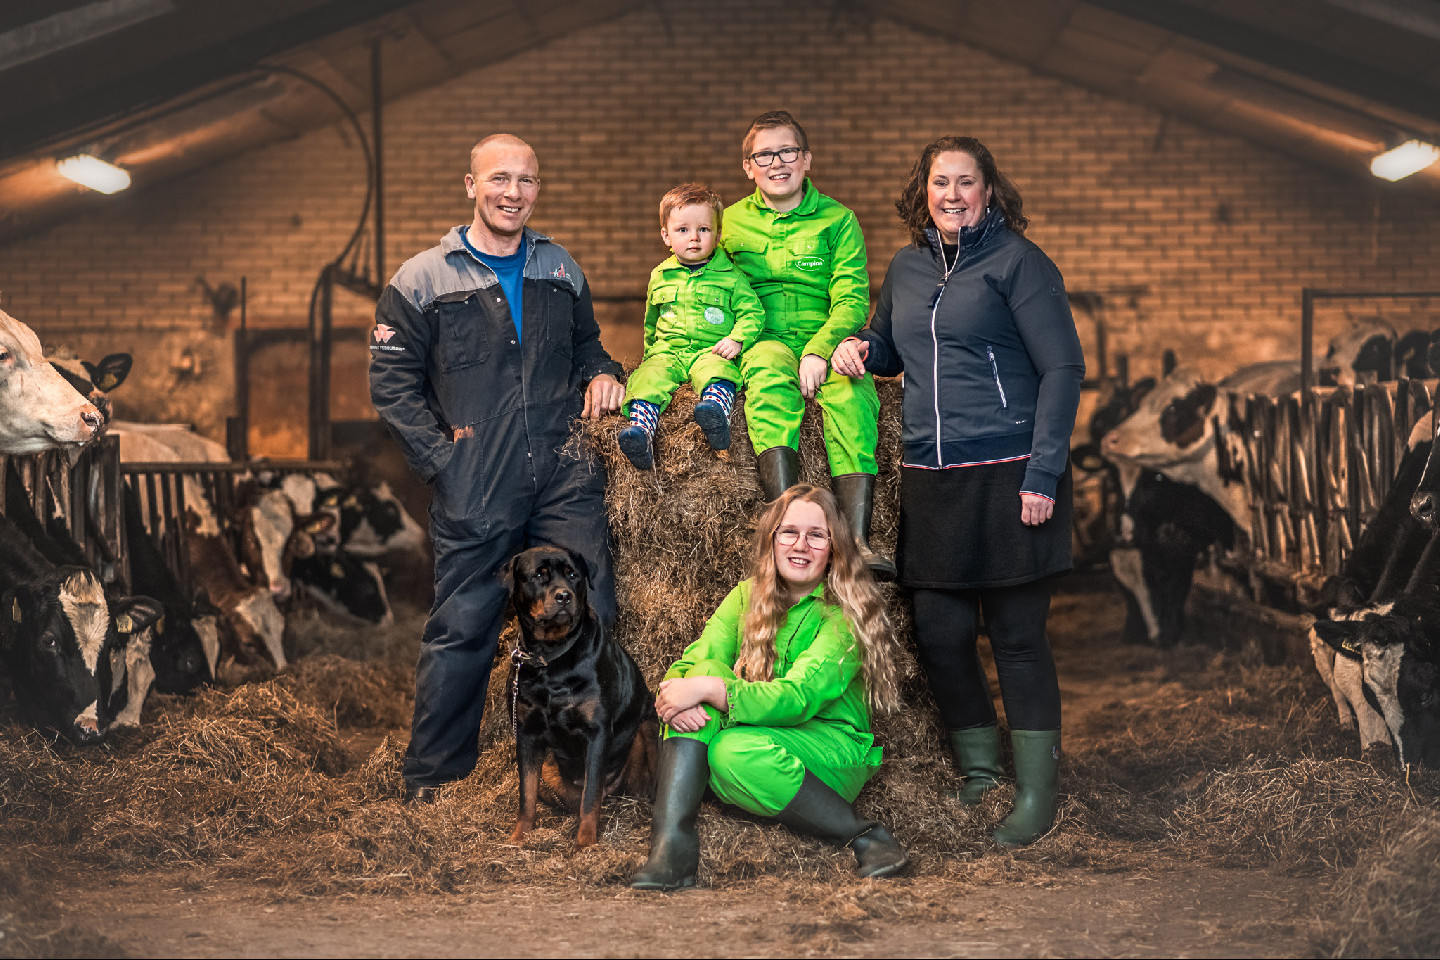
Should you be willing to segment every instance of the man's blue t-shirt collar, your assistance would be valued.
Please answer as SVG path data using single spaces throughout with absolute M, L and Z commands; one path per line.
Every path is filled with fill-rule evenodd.
M 479 251 L 468 238 L 469 226 L 460 231 L 460 237 L 467 250 L 481 262 L 494 271 L 506 299 L 516 332 L 517 344 L 521 340 L 522 318 L 523 274 L 527 244 L 527 240 L 523 237 L 516 253 L 506 256 L 497 256 Z

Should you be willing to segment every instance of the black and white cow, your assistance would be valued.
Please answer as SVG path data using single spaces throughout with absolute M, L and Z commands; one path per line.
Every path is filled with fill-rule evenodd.
M 109 354 L 96 363 L 86 361 L 70 350 L 60 349 L 47 353 L 46 357 L 59 374 L 79 393 L 95 406 L 106 423 L 111 421 L 113 409 L 108 394 L 125 382 L 133 364 L 133 357 L 127 353 Z
M 55 730 L 76 743 L 92 743 L 102 739 L 111 719 L 111 694 L 115 679 L 113 667 L 124 659 L 129 637 L 150 628 L 161 613 L 159 605 L 145 597 L 109 598 L 94 571 L 82 566 L 57 566 L 45 558 L 14 523 L 0 515 L 0 617 L 0 655 L 22 716 L 34 724 Z
M 104 421 L 100 411 L 69 384 L 45 359 L 38 338 L 29 327 L 0 310 L 0 455 L 24 455 L 51 449 L 77 448 L 98 436 Z
M 1367 695 L 1375 701 L 1402 765 L 1417 764 L 1440 768 L 1440 585 L 1430 582 L 1404 593 L 1392 603 L 1382 605 L 1353 621 L 1317 621 L 1314 628 L 1318 637 L 1337 651 L 1336 665 L 1345 660 L 1358 664 Z
M 1399 743 L 1399 726 L 1391 723 L 1398 694 L 1394 686 L 1400 674 L 1380 664 L 1411 656 L 1395 644 L 1409 635 L 1407 624 L 1395 622 L 1413 608 L 1425 609 L 1426 599 L 1440 581 L 1440 533 L 1413 514 L 1413 505 L 1421 499 L 1417 491 L 1434 450 L 1434 412 L 1419 419 L 1412 431 L 1394 483 L 1373 520 L 1365 527 L 1339 575 L 1328 579 L 1321 590 L 1323 607 L 1310 632 L 1310 647 L 1318 671 L 1331 690 L 1342 727 L 1357 727 L 1362 748 Z M 1415 664 L 1423 664 L 1424 647 L 1417 648 Z
M 1379 316 L 1353 320 L 1349 329 L 1331 340 L 1320 364 L 1318 383 L 1322 386 L 1351 386 L 1395 379 L 1396 328 Z
M 344 550 L 317 551 L 310 556 L 296 559 L 293 570 L 294 579 L 303 584 L 308 593 L 335 612 L 381 626 L 388 626 L 395 620 L 381 572 L 377 563 L 352 556 Z
M 1118 494 L 1109 553 L 1110 566 L 1125 595 L 1127 608 L 1124 641 L 1170 647 L 1179 641 L 1183 626 L 1183 613 L 1198 558 L 1210 545 L 1218 542 L 1227 548 L 1233 544 L 1234 524 L 1214 500 L 1195 487 L 1168 479 L 1163 474 L 1120 460 L 1112 462 L 1100 456 L 1097 441 L 1134 414 L 1157 384 L 1149 377 L 1128 388 L 1118 384 L 1109 386 L 1092 414 L 1089 426 L 1092 442 L 1075 448 L 1071 459 L 1080 470 L 1108 469 Z

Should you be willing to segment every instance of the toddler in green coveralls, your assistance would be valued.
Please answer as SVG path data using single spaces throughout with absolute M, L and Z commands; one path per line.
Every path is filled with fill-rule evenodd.
M 860 819 L 850 804 L 879 767 L 882 753 L 870 733 L 871 708 L 892 709 L 899 701 L 894 635 L 878 592 L 831 492 L 802 483 L 789 489 L 770 505 L 757 523 L 750 577 L 733 589 L 697 638 L 665 675 L 656 698 L 656 711 L 666 728 L 658 765 L 649 862 L 631 880 L 638 889 L 670 889 L 694 885 L 699 855 L 696 814 L 707 784 L 722 801 L 854 850 L 861 877 L 878 877 L 898 872 L 907 862 L 905 851 L 882 824 Z
M 703 185 L 683 184 L 667 192 L 660 204 L 661 239 L 674 253 L 652 271 L 647 292 L 643 360 L 630 376 L 622 410 L 629 420 L 616 437 L 620 448 L 637 469 L 653 468 L 653 438 L 660 416 L 677 388 L 688 379 L 700 399 L 692 413 L 713 450 L 728 449 L 730 439 L 729 421 L 741 375 L 735 362 L 757 337 L 765 324 L 763 308 L 745 277 L 717 245 L 722 205 L 717 195 Z

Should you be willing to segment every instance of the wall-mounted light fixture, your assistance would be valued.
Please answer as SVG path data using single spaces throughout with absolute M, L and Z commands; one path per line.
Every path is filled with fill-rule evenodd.
M 89 188 L 105 194 L 111 194 L 127 188 L 131 181 L 129 173 L 125 170 L 89 154 L 80 154 L 56 161 L 56 169 L 64 177 Z
M 1370 169 L 1374 176 L 1392 181 L 1396 181 L 1420 171 L 1434 163 L 1440 156 L 1440 147 L 1417 139 L 1411 139 L 1373 158 Z

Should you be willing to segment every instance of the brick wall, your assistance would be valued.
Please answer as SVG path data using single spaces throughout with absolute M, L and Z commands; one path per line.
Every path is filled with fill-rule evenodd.
M 1300 289 L 1305 285 L 1399 289 L 1440 287 L 1440 204 L 1413 191 L 1333 174 L 1226 136 L 1041 75 L 961 44 L 890 22 L 831 22 L 833 5 L 663 2 L 462 76 L 386 107 L 387 229 L 391 268 L 471 215 L 461 186 L 469 146 L 479 135 L 507 129 L 531 141 L 540 155 L 544 184 L 534 225 L 570 247 L 601 297 L 637 295 L 662 255 L 655 210 L 661 193 L 681 179 L 708 180 L 729 203 L 748 191 L 737 157 L 747 119 L 768 108 L 790 108 L 810 130 L 816 185 L 855 209 L 867 234 L 874 283 L 904 236 L 891 204 L 915 154 L 930 137 L 956 132 L 981 137 L 1023 191 L 1034 238 L 1059 264 L 1071 289 L 1102 292 L 1111 350 L 1130 352 L 1136 373 L 1153 370 L 1167 345 L 1187 360 L 1225 364 L 1297 355 Z M 129 348 L 138 354 L 136 381 L 114 396 L 123 413 L 194 421 L 216 436 L 230 399 L 229 332 L 216 323 L 195 282 L 249 281 L 249 319 L 258 325 L 303 326 L 314 276 L 343 243 L 361 205 L 363 167 L 346 131 L 336 125 L 244 155 L 179 180 L 95 201 L 95 212 L 0 248 L 0 305 L 51 340 L 70 342 L 89 354 Z M 604 304 L 608 339 L 624 354 L 636 343 L 634 308 Z M 364 306 L 352 300 L 338 308 L 339 323 L 366 324 Z M 1330 307 L 1320 315 L 1322 338 L 1344 323 L 1346 308 Z M 185 346 L 206 361 L 198 374 L 177 368 Z M 1407 308 L 1406 325 L 1433 311 L 1429 303 Z M 304 384 L 270 384 L 299 401 Z M 347 363 L 340 380 L 364 375 Z

